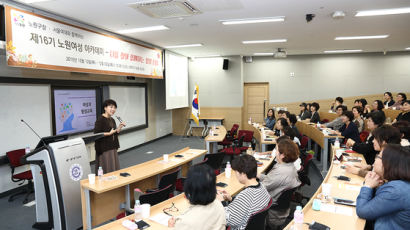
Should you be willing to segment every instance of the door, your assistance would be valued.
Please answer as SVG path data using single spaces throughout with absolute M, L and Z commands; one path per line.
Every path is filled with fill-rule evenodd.
M 269 106 L 269 83 L 244 83 L 244 106 L 242 119 L 243 128 L 250 130 L 248 123 L 249 118 L 252 118 L 252 122 L 256 122 L 262 124 L 264 121 L 264 117 L 266 116 L 267 110 Z

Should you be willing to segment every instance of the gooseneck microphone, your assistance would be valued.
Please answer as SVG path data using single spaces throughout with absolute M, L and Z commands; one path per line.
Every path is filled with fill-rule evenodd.
M 26 126 L 30 128 L 33 133 L 41 140 L 44 145 L 44 146 L 48 146 L 46 144 L 39 134 L 26 122 L 22 119 L 21 118 L 21 122 L 25 124 Z
M 121 123 L 123 123 L 123 120 L 120 118 L 122 117 L 116 116 L 117 120 Z M 126 126 L 125 124 L 124 127 Z

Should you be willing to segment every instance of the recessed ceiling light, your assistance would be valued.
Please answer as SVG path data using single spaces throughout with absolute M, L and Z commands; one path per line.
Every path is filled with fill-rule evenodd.
M 201 44 L 187 44 L 183 45 L 178 45 L 170 46 L 166 46 L 164 47 L 170 49 L 173 48 L 181 48 L 194 47 L 198 47 L 203 45 Z
M 18 0 L 16 1 L 22 2 L 28 4 L 42 2 L 51 1 L 55 1 L 53 0 Z
M 408 48 L 405 48 L 405 50 L 410 50 L 410 47 L 406 47 Z
M 272 56 L 275 54 L 273 53 L 255 53 L 252 55 L 257 56 Z
M 272 17 L 256 18 L 238 19 L 220 20 L 221 23 L 225 25 L 229 25 L 244 24 L 258 23 L 273 22 L 278 22 L 286 20 L 284 16 L 279 16 L 277 17 Z
M 246 41 L 242 41 L 243 44 L 250 44 L 265 43 L 272 43 L 287 42 L 287 39 L 276 39 L 272 40 L 260 40 Z
M 326 53 L 352 53 L 357 52 L 361 52 L 364 50 L 358 49 L 353 49 L 351 50 L 327 50 L 323 52 Z
M 410 8 L 396 8 L 392 9 L 382 9 L 374 10 L 358 11 L 355 16 L 357 17 L 366 16 L 373 16 L 388 15 L 401 14 L 410 13 Z
M 221 55 L 206 55 L 204 56 L 197 56 L 194 58 L 208 58 L 217 57 L 221 57 Z
M 130 29 L 122 30 L 117 31 L 117 33 L 124 34 L 135 33 L 142 32 L 155 31 L 164 30 L 168 30 L 169 28 L 163 25 L 159 25 L 161 26 L 157 26 L 143 27 Z
M 389 35 L 375 35 L 371 36 L 352 36 L 340 37 L 336 37 L 335 40 L 352 40 L 369 39 L 380 39 L 389 37 Z

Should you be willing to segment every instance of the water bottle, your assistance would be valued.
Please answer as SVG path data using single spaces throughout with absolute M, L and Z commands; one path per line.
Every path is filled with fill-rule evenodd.
M 297 230 L 302 230 L 303 228 L 304 219 L 304 215 L 302 211 L 302 207 L 301 206 L 297 206 L 295 211 L 294 214 L 294 228 L 292 229 Z
M 103 176 L 103 170 L 101 166 L 99 166 L 98 171 L 98 177 L 99 181 L 101 181 Z
M 134 209 L 135 221 L 140 221 L 142 218 L 142 210 L 141 208 L 140 201 L 138 200 L 135 201 Z
M 334 145 L 335 148 L 340 148 L 340 143 L 338 138 L 336 138 Z
M 317 128 L 320 128 L 321 127 L 320 122 L 317 122 Z
M 226 165 L 225 172 L 225 174 L 226 178 L 230 178 L 231 176 L 231 165 L 229 161 L 228 161 Z

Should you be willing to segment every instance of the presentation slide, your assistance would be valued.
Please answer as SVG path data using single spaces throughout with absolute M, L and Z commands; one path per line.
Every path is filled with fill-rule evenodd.
M 96 89 L 55 89 L 54 92 L 54 110 L 56 134 L 65 134 L 82 132 L 86 131 L 93 130 L 97 115 L 96 106 Z
M 184 56 L 175 54 L 168 51 L 165 52 L 165 69 L 166 91 L 166 110 L 187 107 L 189 106 L 188 99 L 189 101 L 188 92 L 188 58 Z

